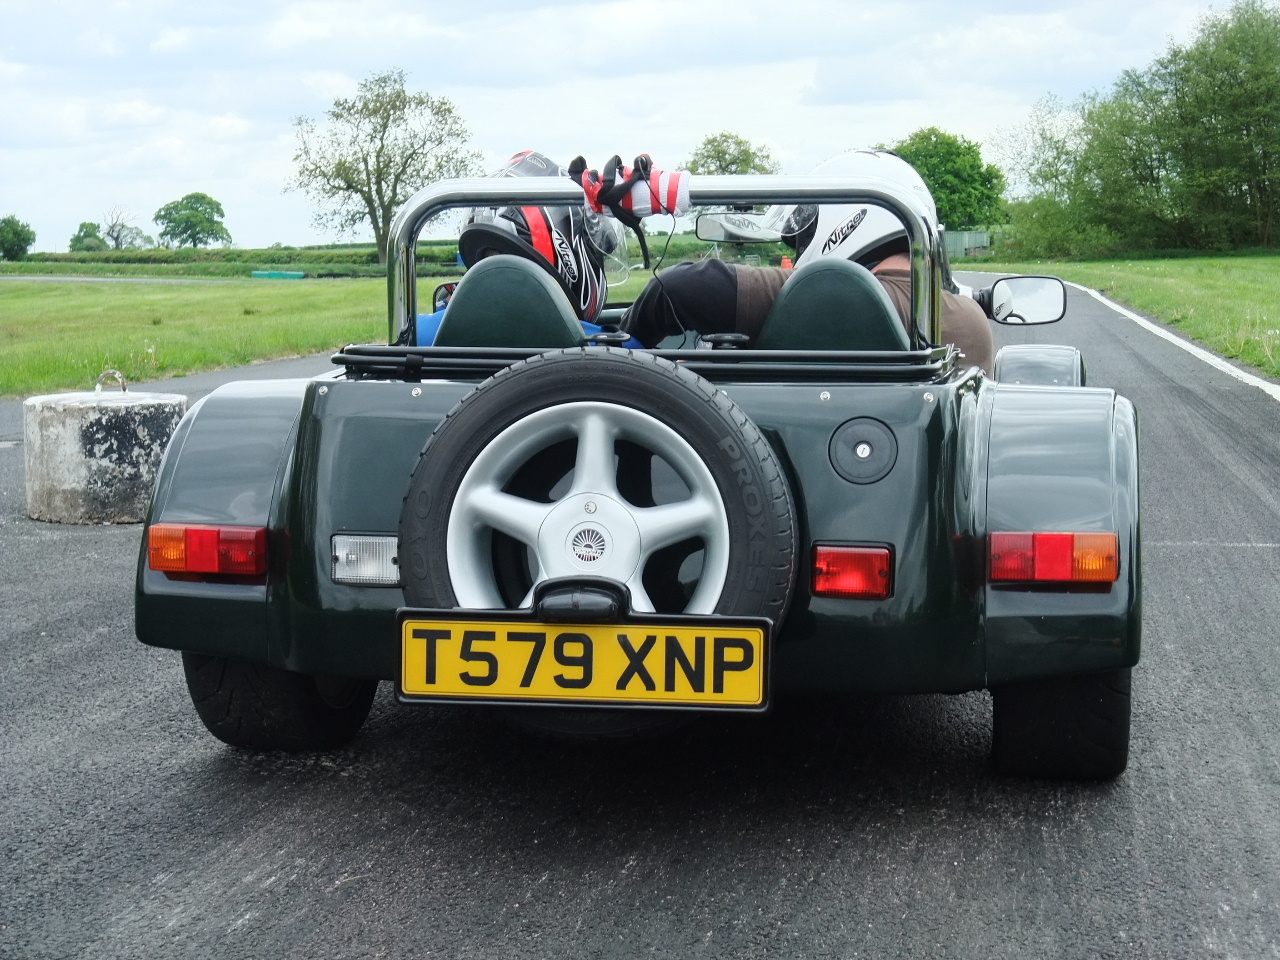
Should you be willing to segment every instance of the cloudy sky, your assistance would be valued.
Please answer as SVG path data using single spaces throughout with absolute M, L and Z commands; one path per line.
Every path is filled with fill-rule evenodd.
M 1187 41 L 1203 13 L 1227 7 L 1202 0 L 902 0 L 874 3 L 857 0 L 633 0 L 579 3 L 542 0 L 421 0 L 202 2 L 0 0 L 0 217 L 13 212 L 36 228 L 36 250 L 65 250 L 78 224 L 121 206 L 146 233 L 157 232 L 149 218 L 161 205 L 196 190 L 221 200 L 236 245 L 300 244 L 345 239 L 315 227 L 307 197 L 283 190 L 293 170 L 294 116 L 321 118 L 335 97 L 353 94 L 360 79 L 391 67 L 405 70 L 411 87 L 451 98 L 489 168 L 519 149 L 535 148 L 564 163 L 581 152 L 596 167 L 612 156 L 649 152 L 659 167 L 677 166 L 706 135 L 727 129 L 768 147 L 787 173 L 801 173 L 841 150 L 899 139 L 933 124 L 981 143 L 989 159 L 998 159 L 998 140 L 1026 119 L 1031 104 L 1049 92 L 1069 101 L 1086 90 L 1106 90 L 1122 69 L 1145 66 L 1173 41 Z

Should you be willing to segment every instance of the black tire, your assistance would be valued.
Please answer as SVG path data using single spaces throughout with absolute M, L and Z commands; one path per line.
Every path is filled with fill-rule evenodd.
M 232 746 L 258 750 L 310 751 L 333 749 L 350 743 L 368 716 L 377 687 L 377 680 L 317 677 L 235 659 L 183 652 L 183 664 L 190 695 L 198 715 L 212 735 Z
M 1125 668 L 1092 675 L 1017 683 L 994 688 L 993 759 L 998 772 L 1011 776 L 1053 779 L 1094 780 L 1113 779 L 1126 769 L 1129 751 L 1131 706 L 1131 669 Z
M 449 519 L 459 487 L 473 462 L 500 434 L 529 415 L 564 403 L 592 402 L 629 407 L 657 420 L 681 436 L 711 473 L 728 521 L 728 574 L 713 611 L 718 615 L 763 616 L 781 624 L 790 601 L 796 574 L 797 534 L 790 492 L 776 456 L 756 427 L 725 393 L 689 370 L 648 353 L 599 346 L 545 353 L 503 369 L 462 399 L 439 425 L 425 447 L 411 481 L 399 525 L 399 552 L 407 606 L 449 608 L 458 606 L 446 555 Z M 545 732 L 579 734 L 595 738 L 643 732 L 670 725 L 672 714 L 602 709 L 511 708 L 527 724 Z M 624 449 L 620 440 L 615 451 L 622 466 L 615 479 L 620 496 L 634 506 L 652 505 L 652 489 L 634 489 L 635 470 L 625 467 L 646 452 Z M 655 583 L 649 592 L 658 611 L 674 613 L 686 597 L 668 583 Z M 697 549 L 679 543 L 655 555 L 648 565 L 672 570 L 680 565 L 680 550 Z M 528 585 L 527 581 L 501 594 L 509 607 Z M 495 582 L 503 564 L 501 544 L 495 544 Z M 551 497 L 548 486 L 526 497 Z M 557 452 L 550 446 L 528 462 Z M 511 568 L 521 565 L 521 545 Z

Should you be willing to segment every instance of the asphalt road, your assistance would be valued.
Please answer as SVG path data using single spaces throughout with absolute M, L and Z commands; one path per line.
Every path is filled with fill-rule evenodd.
M 351 748 L 328 756 L 255 755 L 228 749 L 207 735 L 190 710 L 177 656 L 133 640 L 131 587 L 140 527 L 58 526 L 26 520 L 15 404 L 0 405 L 0 957 L 18 958 L 281 957 L 1274 957 L 1280 954 L 1280 597 L 1280 405 L 1075 292 L 1068 320 L 1054 327 L 999 332 L 1000 339 L 1075 343 L 1085 352 L 1091 384 L 1115 386 L 1135 401 L 1141 417 L 1146 584 L 1144 658 L 1137 670 L 1131 768 L 1113 784 L 1083 786 L 998 779 L 988 768 L 990 701 L 987 695 L 869 698 L 851 703 L 784 703 L 769 720 L 710 722 L 643 746 L 577 747 L 536 742 L 461 709 L 401 709 L 384 684 L 370 721 Z

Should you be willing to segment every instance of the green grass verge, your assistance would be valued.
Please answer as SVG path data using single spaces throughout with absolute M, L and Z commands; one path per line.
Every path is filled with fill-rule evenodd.
M 130 382 L 158 379 L 266 359 L 314 354 L 354 341 L 371 342 L 386 339 L 386 281 L 360 279 L 345 281 L 232 281 L 196 284 L 89 283 L 0 280 L 0 339 L 6 360 L 0 366 L 0 396 L 22 396 L 68 389 L 90 389 L 104 368 L 120 369 Z
M 1280 378 L 1280 256 L 1263 255 L 1090 262 L 1046 262 L 1015 264 L 982 264 L 958 265 L 958 269 L 1053 275 L 1096 289 L 1122 304 L 1164 322 L 1215 352 L 1254 367 L 1272 377 Z
M 339 263 L 297 261 L 285 262 L 272 261 L 254 262 L 195 261 L 178 263 L 156 263 L 41 261 L 24 260 L 19 262 L 0 262 L 0 276 L 81 276 L 85 277 L 179 279 L 183 278 L 248 279 L 254 270 L 279 270 L 302 271 L 310 278 L 343 278 L 374 277 L 386 280 L 387 268 L 379 264 Z M 419 262 L 417 266 L 418 275 L 422 277 L 448 276 L 456 273 L 456 268 L 450 265 Z

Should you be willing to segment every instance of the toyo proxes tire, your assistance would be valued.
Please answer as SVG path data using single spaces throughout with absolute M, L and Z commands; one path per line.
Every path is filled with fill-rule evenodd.
M 759 431 L 723 391 L 686 369 L 651 354 L 602 346 L 543 353 L 501 370 L 460 401 L 433 432 L 413 473 L 399 526 L 399 551 L 406 605 L 437 608 L 528 608 L 534 583 L 552 577 L 601 576 L 627 583 L 636 612 L 767 617 L 780 624 L 790 602 L 796 572 L 797 534 L 789 489 L 775 454 Z M 669 727 L 675 714 L 598 708 L 505 707 L 523 724 L 547 732 L 604 737 Z
M 1113 779 L 1125 770 L 1129 751 L 1131 704 L 1131 668 L 1123 668 L 1096 674 L 1014 683 L 993 688 L 993 757 L 997 772 L 1011 776 L 1053 779 L 1092 780 Z
M 350 743 L 368 716 L 377 687 L 377 680 L 312 676 L 236 659 L 183 652 L 183 664 L 190 695 L 198 716 L 213 735 L 229 745 L 256 750 L 308 751 L 333 749 Z

